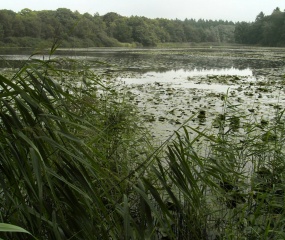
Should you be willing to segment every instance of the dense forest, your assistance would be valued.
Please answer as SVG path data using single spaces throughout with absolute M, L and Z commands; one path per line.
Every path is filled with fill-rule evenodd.
M 257 15 L 255 22 L 251 23 L 241 22 L 236 24 L 235 29 L 235 40 L 237 43 L 248 44 L 256 44 L 266 46 L 285 46 L 285 11 L 281 12 L 280 8 L 276 8 L 271 15 L 267 16 L 262 12 Z
M 5 46 L 38 47 L 50 46 L 51 42 L 56 39 L 62 41 L 60 46 L 67 47 L 89 47 L 112 46 L 155 46 L 160 43 L 171 42 L 193 42 L 197 43 L 204 42 L 229 43 L 258 44 L 269 46 L 285 46 L 285 13 L 276 8 L 271 15 L 266 16 L 261 12 L 253 23 L 241 22 L 236 23 L 220 20 L 218 21 L 199 19 L 200 20 L 190 19 L 181 20 L 177 19 L 171 20 L 162 18 L 152 19 L 137 16 L 125 17 L 113 12 L 108 13 L 102 16 L 98 14 L 91 15 L 88 13 L 81 14 L 77 11 L 73 12 L 65 8 L 60 8 L 54 11 L 53 10 L 33 11 L 29 9 L 24 9 L 17 13 L 10 10 L 0 10 L 0 45 Z

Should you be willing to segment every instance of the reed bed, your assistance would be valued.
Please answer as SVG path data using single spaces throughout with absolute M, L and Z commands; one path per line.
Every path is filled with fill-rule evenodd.
M 5 231 L 1 237 L 8 239 L 27 239 L 25 229 L 38 239 L 214 239 L 284 239 L 284 140 L 284 111 L 277 109 L 275 118 L 271 120 L 257 120 L 240 111 L 226 98 L 223 114 L 217 119 L 219 129 L 201 131 L 185 125 L 158 148 L 154 149 L 134 106 L 126 101 L 122 95 L 91 71 L 78 63 L 64 59 L 54 59 L 45 61 L 31 60 L 11 78 L 0 75 L 0 216 L 0 222 L 21 226 L 21 233 L 10 233 L 8 225 L 0 225 L 0 231 Z

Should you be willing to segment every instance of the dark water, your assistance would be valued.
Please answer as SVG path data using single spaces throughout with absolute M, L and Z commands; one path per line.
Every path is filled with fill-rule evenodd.
M 31 49 L 10 48 L 0 49 L 0 68 L 20 68 L 29 58 L 44 60 L 52 58 L 67 57 L 81 61 L 87 62 L 90 67 L 98 66 L 95 62 L 105 62 L 110 65 L 99 65 L 100 68 L 106 68 L 111 71 L 132 71 L 144 73 L 153 72 L 168 72 L 172 75 L 172 71 L 183 71 L 188 73 L 188 75 L 197 74 L 204 74 L 211 71 L 215 75 L 223 72 L 227 73 L 235 71 L 234 75 L 244 74 L 244 70 L 249 75 L 256 75 L 255 71 L 259 69 L 270 68 L 279 68 L 284 66 L 284 57 L 285 55 L 284 48 L 281 52 L 277 50 L 259 48 L 255 49 L 220 49 L 200 48 L 178 49 L 144 49 L 106 48 L 66 49 L 58 49 L 54 55 L 49 57 L 48 50 L 40 51 L 35 51 Z

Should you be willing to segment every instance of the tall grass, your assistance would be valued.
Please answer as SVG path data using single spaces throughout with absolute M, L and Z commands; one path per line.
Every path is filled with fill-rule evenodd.
M 115 92 L 106 87 L 96 75 L 70 61 L 59 60 L 39 61 L 29 61 L 11 80 L 0 75 L 0 129 L 1 133 L 0 146 L 0 171 L 1 175 L 0 186 L 0 222 L 10 223 L 23 227 L 40 239 L 108 239 L 112 236 L 120 237 L 122 233 L 120 220 L 115 210 L 116 203 L 123 199 L 123 193 L 127 192 L 129 187 L 120 180 L 126 178 L 130 179 L 129 172 L 139 164 L 139 159 L 147 150 L 148 146 L 142 140 L 145 135 L 141 134 L 141 128 L 135 116 L 135 110 L 117 96 Z M 17 238 L 22 239 L 24 235 L 19 234 Z
M 0 222 L 13 224 L 25 229 L 39 239 L 284 239 L 284 144 L 284 111 L 276 109 L 275 119 L 255 119 L 253 115 L 244 113 L 238 106 L 231 105 L 226 97 L 224 111 L 215 121 L 213 130 L 200 131 L 190 126 L 181 128 L 176 134 L 174 140 L 169 139 L 159 148 L 155 150 L 151 148 L 135 108 L 130 104 L 117 92 L 91 71 L 75 62 L 60 59 L 43 61 L 30 60 L 11 80 L 0 74 L 0 210 Z M 4 233 L 3 237 L 17 239 L 26 239 L 25 233 Z
M 215 131 L 205 131 L 201 132 L 193 128 L 184 128 L 184 133 L 177 133 L 177 138 L 167 147 L 165 158 L 158 158 L 156 165 L 151 170 L 155 176 L 151 178 L 143 178 L 135 189 L 138 196 L 138 208 L 149 209 L 140 216 L 139 226 L 133 218 L 133 222 L 127 219 L 137 231 L 135 239 L 142 235 L 142 228 L 149 234 L 145 239 L 270 239 L 284 239 L 284 233 L 284 168 L 284 111 L 277 111 L 275 118 L 267 121 L 263 119 L 258 120 L 240 110 L 238 106 L 233 106 L 226 100 L 223 116 L 219 116 L 219 128 Z

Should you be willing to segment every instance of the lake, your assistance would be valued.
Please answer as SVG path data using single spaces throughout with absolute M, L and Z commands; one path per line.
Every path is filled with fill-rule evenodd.
M 195 48 L 151 49 L 139 48 L 135 49 L 117 48 L 60 49 L 53 56 L 49 57 L 46 51 L 31 56 L 32 51 L 28 49 L 0 49 L 0 67 L 4 70 L 21 67 L 27 59 L 32 58 L 44 60 L 52 58 L 68 57 L 82 62 L 103 78 L 111 79 L 119 90 L 128 93 L 129 100 L 138 106 L 140 112 L 152 134 L 155 141 L 159 142 L 163 141 L 193 115 L 202 110 L 206 112 L 206 122 L 202 122 L 195 118 L 191 121 L 191 126 L 200 129 L 208 128 L 212 129 L 216 117 L 222 112 L 224 104 L 224 97 L 226 93 L 232 103 L 238 105 L 237 110 L 248 113 L 248 119 L 254 119 L 258 121 L 262 119 L 271 119 L 277 109 L 283 109 L 285 105 L 284 92 L 284 74 L 285 48 L 236 47 L 199 47 Z

